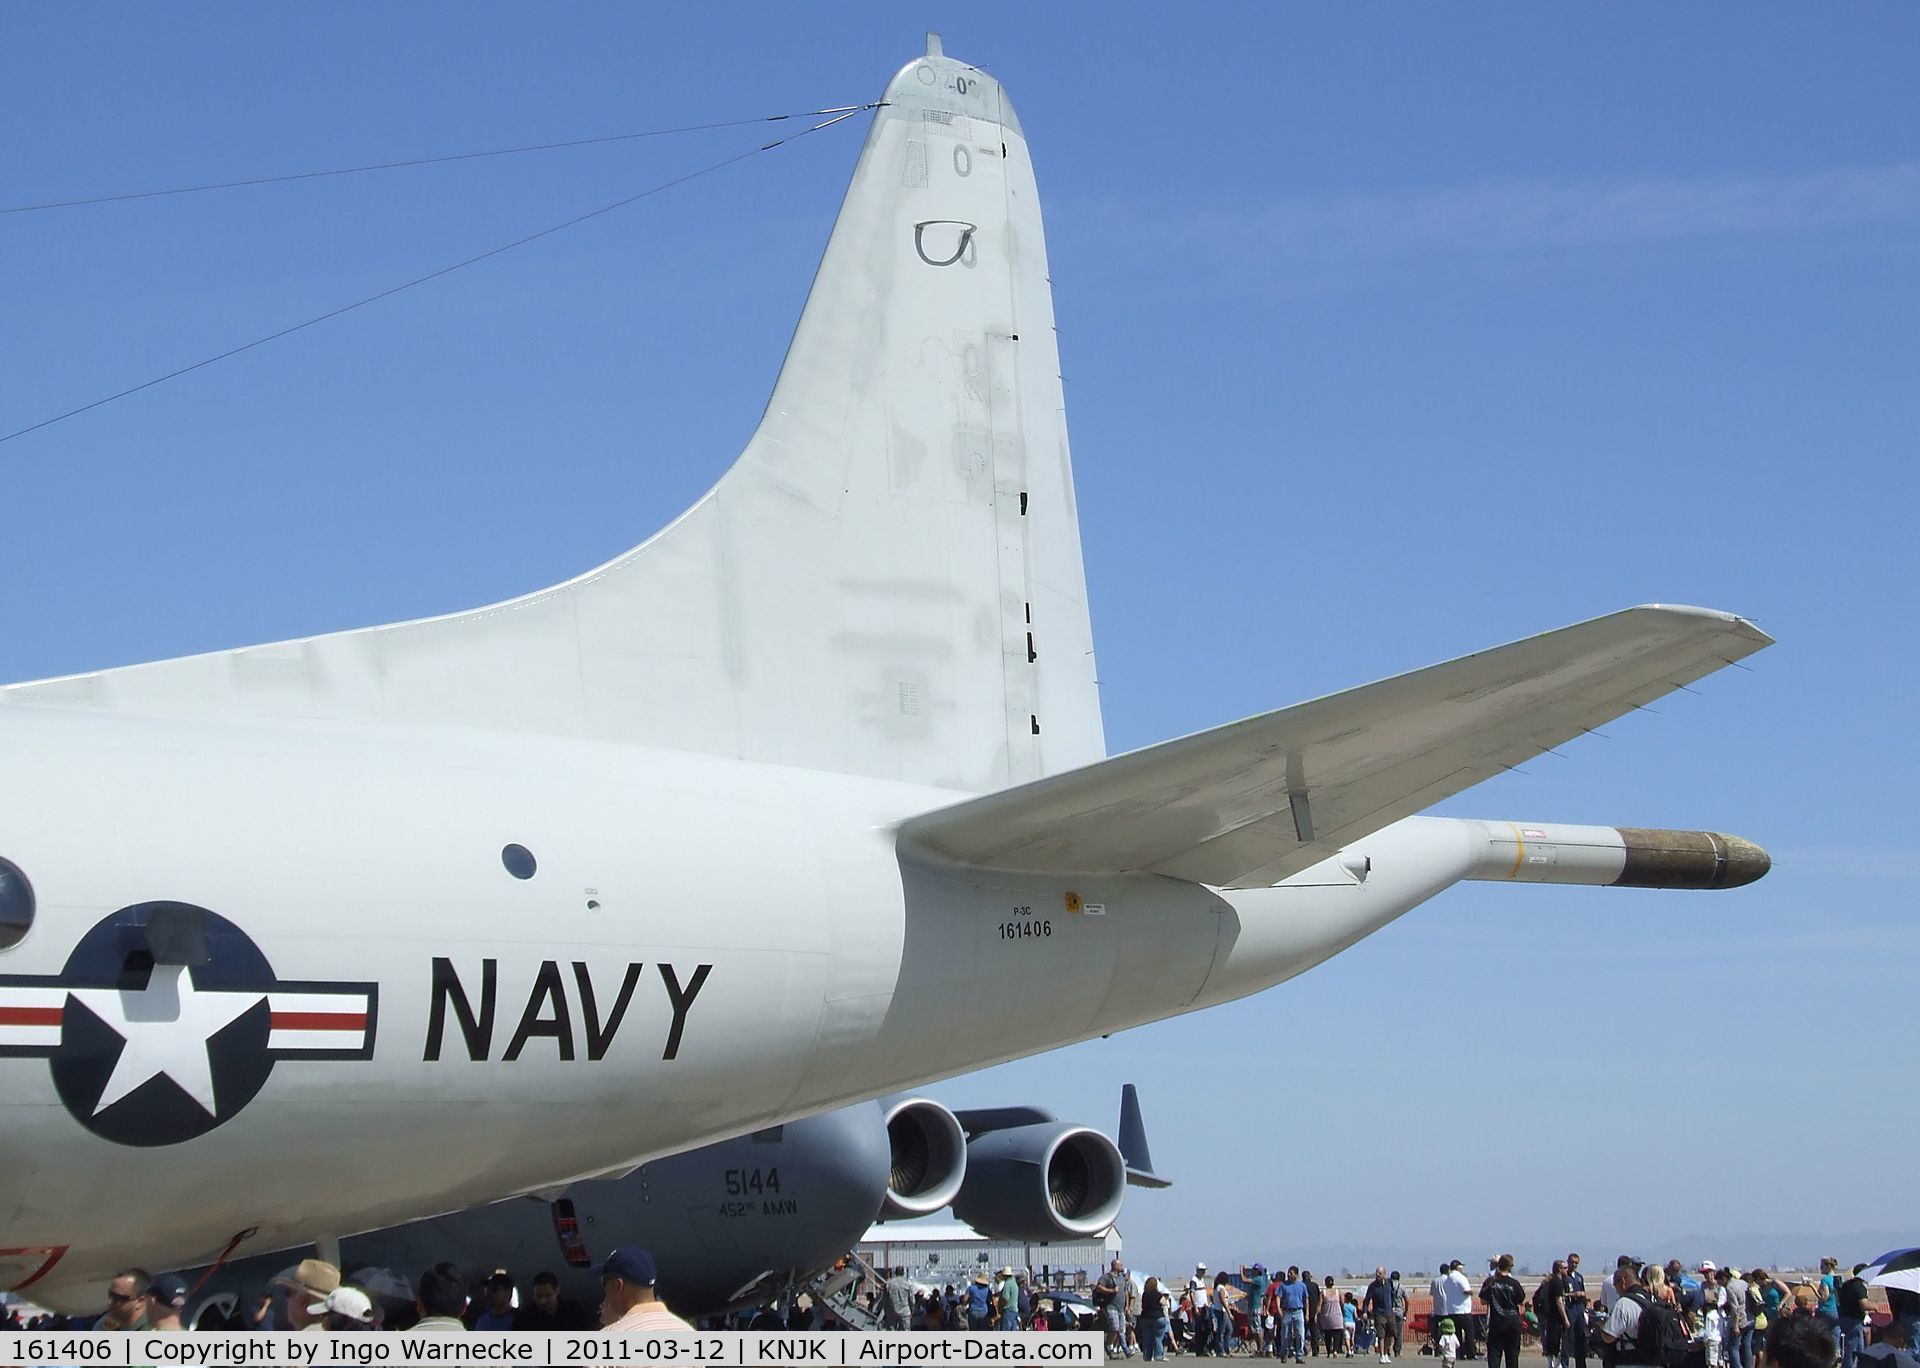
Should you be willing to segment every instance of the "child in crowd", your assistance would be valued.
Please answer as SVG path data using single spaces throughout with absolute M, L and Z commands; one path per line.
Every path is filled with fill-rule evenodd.
M 1697 1340 L 1704 1348 L 1705 1368 L 1721 1368 L 1724 1331 L 1723 1313 L 1718 1306 L 1708 1301 L 1697 1316 L 1698 1325 Z
M 1454 1368 L 1459 1352 L 1459 1343 L 1454 1322 L 1451 1317 L 1441 1319 L 1438 1325 L 1439 1338 L 1438 1343 L 1440 1359 L 1445 1368 Z

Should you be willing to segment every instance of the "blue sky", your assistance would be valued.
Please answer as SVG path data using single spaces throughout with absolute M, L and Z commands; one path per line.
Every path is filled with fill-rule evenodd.
M 1643 1248 L 1687 1231 L 1840 1232 L 1914 1226 L 1920 1178 L 1879 1158 L 1920 1123 L 1912 1076 L 1920 850 L 1913 837 L 1914 454 L 1920 442 L 1920 127 L 1911 87 L 1920 16 L 1912 7 L 1401 7 L 857 6 L 815 7 L 198 6 L 190 10 L 42 3 L 0 12 L 0 200 L 15 204 L 802 110 L 872 99 L 931 29 L 1006 82 L 1032 142 L 1046 212 L 1110 747 L 1120 751 L 1646 600 L 1701 603 L 1752 616 L 1781 643 L 1749 663 L 1447 805 L 1471 816 L 1727 829 L 1767 844 L 1778 866 L 1760 886 L 1723 896 L 1463 886 L 1279 991 L 936 1088 L 951 1103 L 1038 1099 L 1109 1124 L 1122 1080 L 1139 1082 L 1168 1194 L 1137 1193 L 1123 1228 L 1145 1262 L 1228 1261 L 1341 1242 L 1474 1253 L 1533 1242 Z M 556 581 L 636 543 L 704 490 L 743 444 L 763 405 L 859 146 L 855 121 L 329 324 L 1 447 L 0 677 L 27 678 L 452 610 Z M 0 430 L 9 431 L 759 144 L 750 128 L 401 172 L 0 218 Z

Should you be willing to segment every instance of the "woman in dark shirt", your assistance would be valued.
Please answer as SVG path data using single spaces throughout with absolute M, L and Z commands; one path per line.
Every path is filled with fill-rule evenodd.
M 1137 1335 L 1143 1358 L 1149 1361 L 1165 1360 L 1168 1312 L 1166 1295 L 1156 1277 L 1148 1277 L 1141 1296 L 1137 1325 Z

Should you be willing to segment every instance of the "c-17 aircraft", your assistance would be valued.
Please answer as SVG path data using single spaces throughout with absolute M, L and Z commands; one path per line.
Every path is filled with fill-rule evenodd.
M 1461 879 L 1706 888 L 1748 883 L 1769 864 L 1758 846 L 1709 833 L 1420 817 L 1423 809 L 1770 644 L 1749 621 L 1701 608 L 1641 606 L 1109 759 L 1105 750 L 1040 206 L 1027 141 L 1005 89 L 934 42 L 888 83 L 766 411 L 742 455 L 696 505 L 636 549 L 563 584 L 465 613 L 14 685 L 0 699 L 0 1283 L 56 1308 L 86 1307 L 121 1265 L 167 1267 L 290 1247 L 527 1193 L 1261 991 L 1321 962 Z
M 591 1311 L 602 1293 L 593 1269 L 617 1244 L 640 1243 L 655 1256 L 663 1300 L 684 1316 L 699 1316 L 791 1299 L 798 1291 L 819 1289 L 825 1276 L 875 1222 L 925 1216 L 950 1205 L 986 1238 L 1040 1246 L 1098 1235 L 1117 1221 L 1127 1186 L 1168 1187 L 1154 1170 L 1136 1092 L 1130 1083 L 1124 1087 L 1117 1140 L 1032 1105 L 952 1110 L 925 1096 L 898 1095 L 821 1114 L 646 1164 L 623 1177 L 599 1179 L 343 1239 L 330 1253 L 351 1276 L 378 1269 L 375 1286 L 396 1286 L 443 1259 L 458 1264 L 476 1289 L 498 1267 L 510 1271 L 525 1299 L 536 1272 L 553 1271 L 564 1295 Z M 226 1314 L 289 1268 L 293 1255 L 258 1255 L 188 1274 L 197 1290 L 183 1317 L 191 1324 L 211 1306 Z

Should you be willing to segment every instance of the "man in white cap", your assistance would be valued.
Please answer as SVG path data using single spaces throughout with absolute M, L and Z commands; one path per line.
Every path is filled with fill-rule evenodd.
M 1702 1260 L 1697 1269 L 1700 1277 L 1702 1310 L 1717 1307 L 1724 1307 L 1725 1295 L 1717 1280 L 1717 1267 L 1714 1260 Z
M 1196 1263 L 1195 1272 L 1188 1285 L 1194 1316 L 1194 1353 L 1202 1357 L 1208 1352 L 1212 1342 L 1214 1325 L 1211 1309 L 1211 1294 L 1207 1278 L 1207 1266 L 1204 1262 Z
M 371 1299 L 364 1291 L 344 1284 L 336 1288 L 324 1298 L 308 1306 L 309 1313 L 322 1319 L 325 1329 L 332 1332 L 372 1330 L 377 1320 Z
M 324 1314 L 313 1309 L 314 1304 L 321 1303 L 341 1284 L 341 1271 L 331 1263 L 318 1259 L 305 1259 L 300 1262 L 292 1273 L 275 1278 L 272 1285 L 286 1292 L 286 1314 L 292 1329 L 301 1332 L 324 1332 L 326 1328 Z

